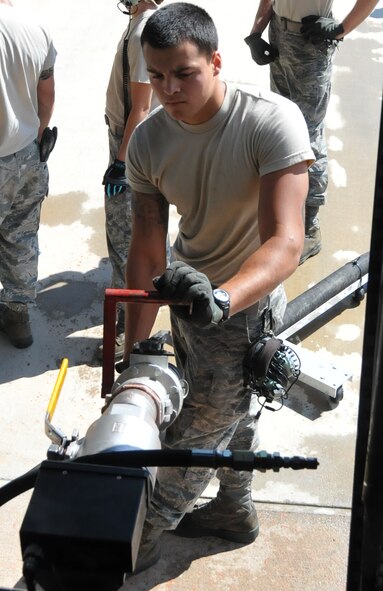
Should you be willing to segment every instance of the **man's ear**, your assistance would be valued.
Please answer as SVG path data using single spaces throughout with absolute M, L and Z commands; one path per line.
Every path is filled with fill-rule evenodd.
M 212 55 L 211 61 L 213 69 L 213 73 L 215 77 L 216 76 L 220 74 L 222 67 L 222 59 L 221 55 L 218 51 L 214 51 Z

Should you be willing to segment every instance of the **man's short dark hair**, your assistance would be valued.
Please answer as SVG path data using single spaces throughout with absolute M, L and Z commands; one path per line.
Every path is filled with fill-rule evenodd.
M 204 53 L 210 58 L 214 52 L 218 49 L 218 37 L 216 28 L 212 19 L 204 9 L 193 4 L 185 2 L 175 2 L 175 3 L 165 6 L 154 12 L 148 20 L 142 33 L 141 40 L 142 47 L 145 43 L 156 49 L 164 49 L 177 46 L 185 42 L 192 42 Z

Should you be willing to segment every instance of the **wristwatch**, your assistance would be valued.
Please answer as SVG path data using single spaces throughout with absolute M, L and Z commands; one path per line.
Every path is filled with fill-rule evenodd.
M 230 297 L 228 293 L 222 289 L 218 288 L 213 290 L 213 294 L 214 300 L 216 304 L 221 310 L 223 314 L 222 319 L 221 317 L 220 323 L 224 322 L 229 319 L 230 307 Z

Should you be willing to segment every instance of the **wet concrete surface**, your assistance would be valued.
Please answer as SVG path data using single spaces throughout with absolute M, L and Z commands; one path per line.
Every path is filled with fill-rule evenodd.
M 127 22 L 111 2 L 96 5 L 88 0 L 68 0 L 59 10 L 46 0 L 20 0 L 16 4 L 34 10 L 49 22 L 59 52 L 56 70 L 57 104 L 52 124 L 59 127 L 59 139 L 50 160 L 50 195 L 43 205 L 40 234 L 39 286 L 37 304 L 31 311 L 35 343 L 28 350 L 14 350 L 0 333 L 0 484 L 5 484 L 45 459 L 49 441 L 44 433 L 44 416 L 63 356 L 69 358 L 69 367 L 53 422 L 69 435 L 76 426 L 82 435 L 101 412 L 101 369 L 94 354 L 102 336 L 103 295 L 111 276 L 106 247 L 101 179 L 108 160 L 106 131 L 103 119 L 105 89 L 116 44 Z M 344 398 L 337 404 L 327 396 L 301 384 L 294 387 L 280 412 L 263 412 L 260 424 L 261 449 L 286 455 L 318 456 L 320 465 L 317 471 L 255 473 L 253 492 L 259 511 L 261 533 L 253 545 L 241 547 L 215 539 L 190 540 L 164 535 L 162 560 L 157 566 L 127 582 L 123 589 L 194 591 L 210 589 L 273 591 L 343 591 L 346 587 L 348 541 L 365 304 L 344 312 L 301 343 L 323 360 L 352 374 L 352 378 L 343 384 Z M 369 250 L 382 82 L 383 32 L 380 2 L 376 18 L 370 18 L 341 44 L 335 63 L 332 96 L 326 123 L 330 162 L 329 201 L 320 213 L 323 246 L 320 254 L 304 263 L 285 284 L 290 300 L 347 262 Z M 248 34 L 255 9 L 250 0 L 241 3 L 241 13 L 222 9 L 222 1 L 196 1 L 211 13 L 219 29 L 226 78 L 250 88 L 253 84 L 268 85 L 268 69 L 254 65 L 242 40 Z M 0 585 L 12 587 L 20 580 L 22 566 L 17 534 L 28 503 L 28 492 L 0 508 Z M 168 311 L 162 308 L 155 329 L 168 327 Z M 213 481 L 204 494 L 205 499 L 215 495 L 217 482 Z M 340 15 L 354 2 L 336 3 Z M 170 229 L 174 235 L 178 218 L 173 212 Z
M 259 515 L 262 533 L 254 543 L 248 546 L 243 546 L 211 537 L 198 540 L 176 537 L 169 533 L 165 533 L 162 541 L 161 560 L 149 570 L 141 574 L 129 577 L 119 591 L 150 591 L 201 591 L 206 589 L 235 591 L 239 589 L 263 591 L 277 590 L 292 591 L 308 589 L 312 591 L 325 591 L 345 589 L 346 581 L 349 516 L 341 514 L 313 514 L 312 510 L 295 512 L 259 504 Z M 13 554 L 7 568 L 17 569 L 18 561 Z M 16 589 L 26 589 L 24 582 L 20 579 L 15 582 Z M 18 500 L 19 506 L 14 506 L 15 511 L 21 508 Z M 19 526 L 14 519 L 13 527 Z M 10 552 L 7 546 L 4 551 Z

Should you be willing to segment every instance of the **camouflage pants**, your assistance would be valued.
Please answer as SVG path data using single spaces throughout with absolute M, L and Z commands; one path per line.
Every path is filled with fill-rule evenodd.
M 132 193 L 129 185 L 126 190 L 121 194 L 109 198 L 104 194 L 105 211 L 106 221 L 105 220 L 107 245 L 109 257 L 112 267 L 112 278 L 111 287 L 117 289 L 124 289 L 126 285 L 126 277 L 125 273 L 128 254 L 131 238 L 132 221 L 131 212 L 131 205 Z M 109 150 L 109 166 L 116 159 L 123 137 L 123 128 L 112 130 L 108 126 Z M 117 304 L 118 318 L 119 325 L 124 326 L 124 304 Z M 170 252 L 169 241 L 167 241 L 167 258 L 170 259 Z
M 269 28 L 269 37 L 270 43 L 279 49 L 279 57 L 270 64 L 270 89 L 288 98 L 299 106 L 307 123 L 311 146 L 317 161 L 309 169 L 309 189 L 306 205 L 316 207 L 325 204 L 328 178 L 327 148 L 325 138 L 325 125 L 324 121 L 330 97 L 333 57 L 337 42 L 329 44 L 325 41 L 317 46 L 305 40 L 301 34 L 288 31 L 278 19 L 272 18 Z
M 125 276 L 125 271 L 129 246 L 131 239 L 131 190 L 129 186 L 123 193 L 109 198 L 105 195 L 106 235 L 109 258 L 112 266 L 112 279 L 111 288 L 123 289 L 126 283 Z M 112 164 L 117 156 L 122 141 L 123 133 L 123 129 L 114 131 L 108 128 L 109 148 L 109 165 Z
M 35 301 L 38 264 L 38 232 L 40 220 L 41 205 L 48 191 L 48 171 L 47 164 L 40 161 L 38 142 L 34 142 L 15 154 L 0 158 L 0 281 L 3 288 L 0 295 L 0 301 L 28 303 Z
M 259 407 L 252 392 L 243 386 L 242 361 L 251 341 L 258 337 L 263 326 L 259 318 L 239 313 L 222 325 L 203 328 L 196 327 L 171 315 L 173 340 L 177 363 L 189 385 L 190 391 L 184 402 L 182 411 L 172 426 L 167 430 L 163 447 L 175 449 L 238 449 L 255 450 L 258 444 L 258 422 L 254 417 Z M 190 511 L 214 475 L 213 469 L 193 467 L 189 468 L 159 468 L 155 490 L 146 521 L 154 530 L 175 528 L 185 512 Z M 236 472 L 230 469 L 222 469 L 217 475 L 227 485 L 242 489 L 251 485 L 252 472 Z

